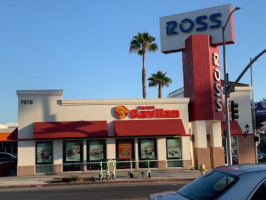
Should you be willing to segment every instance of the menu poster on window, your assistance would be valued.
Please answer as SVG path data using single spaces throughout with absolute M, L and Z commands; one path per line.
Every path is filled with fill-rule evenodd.
M 167 154 L 168 158 L 173 158 L 180 159 L 181 157 L 181 143 L 180 139 L 167 139 Z
M 66 159 L 67 163 L 69 161 L 81 161 L 80 148 L 80 142 L 67 142 L 66 145 Z
M 52 143 L 47 143 L 41 142 L 43 143 L 37 143 L 37 162 L 38 164 L 45 163 L 52 163 Z
M 92 161 L 99 160 L 103 160 L 104 158 L 103 146 L 103 142 L 101 141 L 90 141 L 89 144 L 89 157 L 90 155 L 89 160 Z
M 125 159 L 131 159 L 132 157 L 132 142 L 129 140 L 121 140 L 119 141 L 118 142 L 118 158 L 122 160 Z
M 141 159 L 156 159 L 155 156 L 155 147 L 154 140 L 147 140 L 149 139 L 145 140 L 146 139 L 142 140 L 141 141 Z

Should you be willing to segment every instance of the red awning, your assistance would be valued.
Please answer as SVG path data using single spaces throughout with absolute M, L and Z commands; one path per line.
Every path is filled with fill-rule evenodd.
M 167 119 L 165 120 L 128 120 L 114 121 L 114 128 L 115 136 L 156 136 L 175 135 L 185 136 L 189 136 L 191 135 L 186 135 L 186 133 L 181 119 Z
M 89 138 L 108 137 L 107 121 L 68 121 L 66 122 L 35 122 L 34 125 L 34 132 L 33 139 L 43 139 L 74 138 Z
M 238 122 L 236 121 L 230 121 L 230 131 L 231 135 L 243 135 L 243 133 L 240 127 Z M 227 122 L 223 121 L 221 123 L 221 131 L 223 135 L 223 131 L 226 127 L 226 123 Z

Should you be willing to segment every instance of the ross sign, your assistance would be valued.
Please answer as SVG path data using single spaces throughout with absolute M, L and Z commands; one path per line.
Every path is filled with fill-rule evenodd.
M 213 70 L 214 85 L 215 91 L 214 100 L 215 98 L 216 108 L 217 112 L 221 112 L 222 111 L 222 107 L 221 90 L 221 77 L 219 61 L 219 55 L 218 53 L 214 53 L 212 54 L 213 62 L 213 66 L 215 66 L 215 68 Z
M 189 121 L 214 120 L 223 120 L 222 105 L 221 75 L 220 70 L 219 47 L 211 44 L 211 36 L 207 35 L 195 35 L 190 36 L 185 42 L 186 47 L 182 53 L 183 67 L 184 93 L 184 97 L 190 97 L 189 110 Z
M 129 117 L 134 118 L 132 119 L 138 118 L 142 119 L 147 118 L 178 118 L 180 117 L 180 113 L 179 110 L 172 110 L 156 109 L 155 106 L 139 106 L 135 109 L 131 110 L 128 109 L 124 106 L 117 106 L 115 109 L 115 114 L 117 118 L 122 119 L 123 119 L 129 115 Z
M 221 45 L 223 41 L 222 34 L 222 27 L 225 23 L 232 10 L 231 4 L 224 5 L 200 10 L 189 12 L 163 17 L 160 18 L 160 26 L 161 48 L 162 53 L 169 53 L 173 52 L 182 51 L 185 47 L 185 41 L 190 35 L 195 34 L 204 34 L 212 36 L 212 44 Z M 225 34 L 225 41 L 228 45 L 234 43 L 234 36 L 233 19 L 233 15 L 229 21 L 226 27 Z

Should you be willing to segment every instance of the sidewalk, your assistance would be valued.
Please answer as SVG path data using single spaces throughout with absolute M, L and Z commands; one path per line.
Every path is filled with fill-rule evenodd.
M 56 186 L 68 185 L 89 184 L 97 184 L 120 183 L 126 183 L 149 182 L 164 182 L 187 181 L 191 181 L 197 178 L 202 174 L 197 170 L 173 170 L 169 171 L 151 171 L 151 178 L 145 177 L 147 176 L 142 176 L 141 172 L 133 172 L 133 178 L 128 177 L 128 172 L 116 172 L 116 180 L 105 180 L 106 172 L 104 172 L 104 180 L 99 180 L 99 173 L 83 173 L 63 174 L 57 175 L 23 176 L 10 176 L 0 177 L 0 189 L 13 188 L 39 187 Z M 74 182 L 63 182 L 62 179 L 70 179 L 75 177 L 79 180 Z M 83 177 L 79 179 L 78 177 Z

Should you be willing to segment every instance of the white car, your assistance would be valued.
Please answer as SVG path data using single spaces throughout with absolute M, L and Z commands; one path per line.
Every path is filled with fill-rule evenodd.
M 149 194 L 149 200 L 215 200 L 213 199 L 222 200 L 266 200 L 266 165 L 260 164 L 251 164 L 247 165 L 238 165 L 219 167 L 212 170 L 208 172 L 204 175 L 193 181 L 177 191 L 172 191 L 153 194 Z

